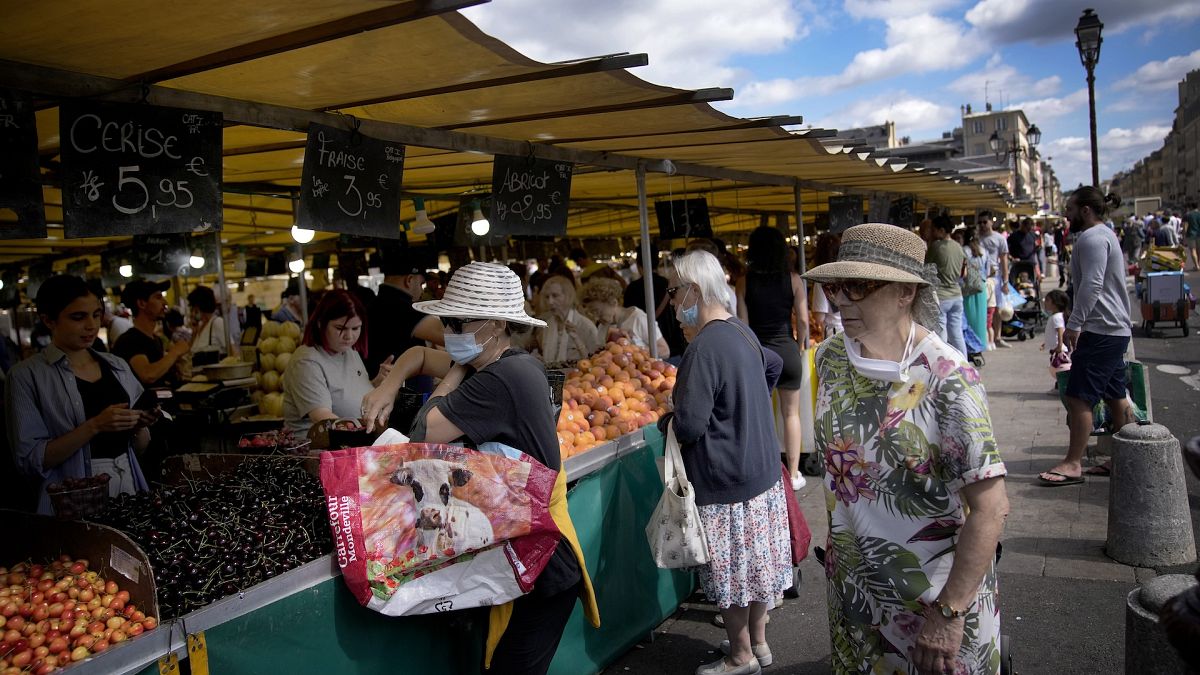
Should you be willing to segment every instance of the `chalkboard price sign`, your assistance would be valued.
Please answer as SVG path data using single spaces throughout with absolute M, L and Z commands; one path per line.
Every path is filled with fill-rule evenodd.
M 890 202 L 887 198 L 873 197 L 870 200 L 870 207 L 867 222 L 874 223 L 887 223 L 890 211 Z
M 862 197 L 855 195 L 848 195 L 844 196 L 833 196 L 829 198 L 829 231 L 833 233 L 839 233 L 852 226 L 862 224 Z
M 395 239 L 400 236 L 400 194 L 405 149 L 402 145 L 362 135 L 357 130 L 349 131 L 312 123 L 308 132 L 302 177 L 298 216 L 299 226 L 309 229 L 369 237 Z
M 900 227 L 910 228 L 914 226 L 914 212 L 915 208 L 914 199 L 910 197 L 905 197 L 893 201 L 890 208 L 889 215 L 889 222 Z
M 89 237 L 123 234 L 202 232 L 222 229 L 222 115 L 218 113 L 142 105 L 65 102 L 60 109 L 65 237 Z
M 173 276 L 187 273 L 186 267 L 190 254 L 187 237 L 179 234 L 166 234 L 162 235 L 150 235 L 134 238 L 132 266 L 135 276 L 150 277 Z
M 493 164 L 491 226 L 498 235 L 566 236 L 568 206 L 574 165 L 570 163 L 547 161 L 529 157 L 497 155 Z
M 0 212 L 11 209 L 16 215 L 16 221 L 12 222 L 7 218 L 0 222 L 0 239 L 46 238 L 47 234 L 41 186 L 39 180 L 38 151 L 34 111 L 29 97 L 21 92 L 0 88 Z

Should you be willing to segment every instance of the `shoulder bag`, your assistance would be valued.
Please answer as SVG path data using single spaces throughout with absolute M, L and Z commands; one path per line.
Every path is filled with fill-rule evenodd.
M 709 552 L 707 540 L 696 503 L 694 489 L 687 478 L 673 423 L 668 426 L 665 440 L 664 491 L 654 512 L 645 530 L 649 546 L 656 566 L 663 569 L 681 568 L 707 564 L 709 560 Z

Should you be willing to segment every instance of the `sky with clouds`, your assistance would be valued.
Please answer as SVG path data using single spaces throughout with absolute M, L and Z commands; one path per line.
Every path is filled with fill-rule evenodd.
M 961 123 L 960 105 L 969 103 L 980 110 L 987 99 L 996 107 L 1019 108 L 1043 131 L 1041 155 L 1050 157 L 1064 187 L 1091 182 L 1086 78 L 1074 44 L 1073 29 L 1084 6 L 1093 7 L 1105 25 L 1096 85 L 1101 176 L 1103 180 L 1161 146 L 1177 103 L 1177 82 L 1200 65 L 1200 2 L 1170 0 L 961 0 L 541 0 L 496 0 L 462 12 L 481 28 L 534 59 L 556 61 L 621 52 L 648 53 L 650 64 L 632 72 L 646 80 L 679 88 L 734 87 L 736 97 L 715 107 L 737 116 L 803 115 L 808 126 L 843 128 L 894 121 L 899 135 L 918 141 L 937 138 Z

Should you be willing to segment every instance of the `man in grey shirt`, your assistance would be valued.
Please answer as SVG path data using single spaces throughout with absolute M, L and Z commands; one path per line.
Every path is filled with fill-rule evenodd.
M 1112 415 L 1115 430 L 1134 420 L 1127 400 L 1124 354 L 1131 338 L 1130 304 L 1126 288 L 1124 255 L 1115 233 L 1102 223 L 1107 206 L 1105 196 L 1096 188 L 1088 186 L 1076 190 L 1065 206 L 1072 231 L 1080 232 L 1071 259 L 1071 279 L 1075 287 L 1073 308 L 1066 324 L 1064 340 L 1072 359 L 1069 381 L 1065 393 L 1070 433 L 1070 444 L 1065 459 L 1050 470 L 1039 475 L 1039 481 L 1044 485 L 1059 486 L 1083 482 L 1082 460 L 1093 426 L 1092 410 L 1097 402 L 1104 399 Z M 1105 473 L 1100 466 L 1095 473 Z
M 988 258 L 988 269 L 995 269 L 995 291 L 998 305 L 1000 298 L 1007 288 L 1006 282 L 1008 275 L 1008 250 L 1006 238 L 992 229 L 992 218 L 989 212 L 982 212 L 978 217 L 980 244 Z M 1011 346 L 1001 338 L 1001 325 L 1002 321 L 998 311 L 993 313 L 990 327 L 992 335 L 989 336 L 989 347 L 997 347 L 1006 348 Z

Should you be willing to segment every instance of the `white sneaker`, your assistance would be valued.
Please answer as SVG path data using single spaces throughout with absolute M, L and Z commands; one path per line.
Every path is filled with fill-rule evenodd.
M 797 491 L 802 490 L 806 486 L 807 482 L 803 474 L 799 472 L 794 472 L 791 478 L 791 484 L 793 491 Z
M 1011 344 L 1006 341 L 1002 339 L 998 339 L 995 345 L 999 348 L 1011 348 Z
M 986 348 L 986 351 L 992 351 L 996 350 L 996 346 L 995 343 L 989 343 Z
M 770 666 L 773 662 L 773 656 L 767 643 L 752 645 L 752 652 L 757 659 L 760 667 L 763 668 Z M 720 643 L 719 648 L 722 654 L 727 655 L 730 653 L 730 640 L 725 640 Z
M 695 671 L 697 675 L 755 675 L 761 672 L 761 666 L 759 660 L 752 660 L 741 666 L 729 666 L 723 657 L 716 661 L 701 666 Z

